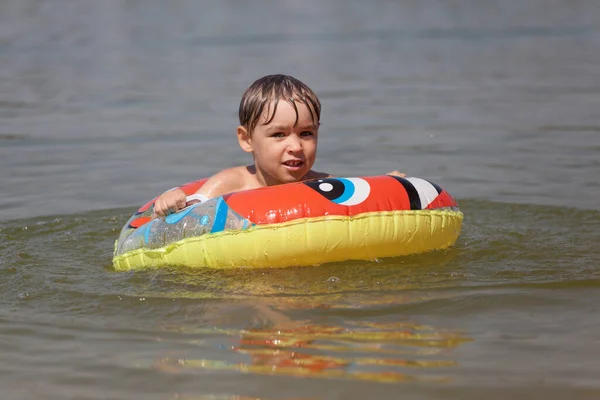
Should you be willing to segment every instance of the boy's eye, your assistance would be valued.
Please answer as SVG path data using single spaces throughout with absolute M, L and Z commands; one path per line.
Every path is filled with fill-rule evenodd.
M 275 132 L 277 133 L 273 133 L 271 136 L 275 138 L 280 138 L 285 136 L 284 133 L 280 132 Z
M 301 134 L 301 136 L 312 136 L 313 134 L 313 132 L 309 131 L 303 131 Z

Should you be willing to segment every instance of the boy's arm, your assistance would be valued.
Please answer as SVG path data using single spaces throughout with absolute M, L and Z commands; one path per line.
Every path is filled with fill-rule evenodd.
M 154 205 L 154 214 L 159 217 L 162 217 L 178 211 L 186 206 L 186 195 L 182 189 L 177 188 L 168 191 L 162 194 L 155 200 Z
M 199 198 L 209 199 L 238 190 L 240 190 L 242 177 L 239 172 L 239 167 L 234 167 L 222 171 L 209 178 L 195 194 Z M 187 197 L 182 189 L 177 188 L 168 191 L 159 196 L 154 204 L 154 212 L 156 216 L 161 217 L 174 213 L 186 207 L 199 201 L 198 198 L 187 202 Z

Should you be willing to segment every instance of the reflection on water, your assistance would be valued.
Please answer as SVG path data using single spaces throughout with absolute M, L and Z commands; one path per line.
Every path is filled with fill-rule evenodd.
M 221 347 L 236 354 L 233 358 L 231 354 L 224 354 L 221 360 L 195 359 L 190 356 L 172 357 L 168 356 L 159 360 L 155 366 L 161 370 L 172 372 L 197 369 L 226 370 L 252 374 L 361 380 L 389 383 L 412 381 L 447 382 L 448 378 L 439 370 L 456 365 L 455 361 L 449 358 L 452 350 L 470 339 L 462 334 L 410 323 L 378 323 L 363 321 L 348 321 L 345 326 L 305 325 L 294 328 L 281 329 L 277 327 L 236 331 L 210 330 L 212 334 L 219 333 L 235 338 L 235 343 Z
M 353 261 L 325 264 L 313 267 L 292 267 L 280 269 L 260 268 L 219 269 L 174 267 L 167 267 L 137 271 L 136 276 L 143 276 L 153 282 L 146 292 L 147 296 L 194 299 L 222 298 L 243 300 L 250 298 L 256 302 L 261 302 L 277 308 L 309 309 L 314 308 L 357 308 L 382 305 L 384 300 L 388 300 L 391 304 L 418 302 L 442 294 L 433 294 L 417 291 L 431 287 L 442 287 L 453 285 L 453 280 L 461 276 L 454 271 L 454 275 L 441 272 L 445 266 L 454 265 L 456 258 L 461 256 L 462 251 L 459 247 L 402 257 L 381 259 L 374 261 Z M 374 292 L 378 296 L 371 296 Z

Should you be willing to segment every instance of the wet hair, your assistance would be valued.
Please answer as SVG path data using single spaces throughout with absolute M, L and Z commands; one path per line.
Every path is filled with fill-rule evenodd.
M 312 120 L 315 126 L 318 127 L 320 123 L 321 104 L 317 96 L 307 85 L 295 78 L 285 75 L 278 74 L 265 76 L 255 81 L 244 93 L 239 106 L 239 117 L 240 125 L 244 126 L 250 135 L 258 123 L 266 107 L 267 120 L 263 123 L 266 125 L 272 121 L 276 112 L 278 103 L 280 99 L 286 101 L 294 108 L 296 115 L 296 125 L 299 117 L 296 102 L 304 103 L 310 111 Z

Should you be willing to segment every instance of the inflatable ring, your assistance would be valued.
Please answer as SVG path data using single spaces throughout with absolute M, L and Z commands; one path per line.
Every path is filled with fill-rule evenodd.
M 384 175 L 371 177 L 327 178 L 235 192 L 192 205 L 163 218 L 152 218 L 154 199 L 143 206 L 125 224 L 115 245 L 113 267 L 117 270 L 180 265 L 193 268 L 266 267 L 303 266 L 350 260 L 371 260 L 387 257 L 394 257 L 445 248 L 454 244 L 460 232 L 463 216 L 453 198 L 439 186 L 424 179 Z M 180 186 L 187 195 L 192 195 L 205 183 L 205 179 Z

